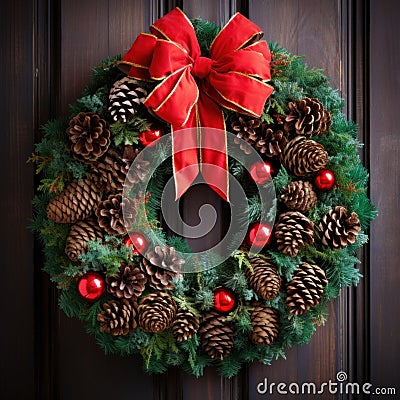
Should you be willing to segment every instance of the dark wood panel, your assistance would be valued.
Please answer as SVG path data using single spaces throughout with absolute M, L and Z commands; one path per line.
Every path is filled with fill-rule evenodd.
M 395 107 L 400 85 L 396 74 L 399 61 L 399 7 L 394 0 L 352 0 L 318 1 L 306 0 L 198 1 L 148 0 L 134 1 L 17 0 L 0 5 L 2 62 L 0 69 L 1 114 L 0 160 L 4 178 L 1 200 L 2 223 L 1 244 L 3 283 L 0 293 L 2 322 L 0 352 L 0 398 L 75 399 L 93 398 L 148 399 L 261 399 L 255 388 L 265 377 L 270 382 L 323 382 L 333 378 L 342 369 L 358 382 L 370 381 L 376 386 L 395 386 L 398 382 L 396 363 L 400 357 L 397 336 L 400 327 L 397 315 L 400 305 L 396 290 L 400 283 L 399 262 L 399 227 L 395 220 L 399 204 L 399 181 L 397 177 L 400 137 L 396 124 Z M 92 67 L 104 57 L 126 52 L 139 32 L 149 29 L 147 25 L 178 4 L 192 17 L 198 16 L 223 24 L 236 9 L 250 13 L 250 18 L 264 28 L 266 40 L 276 40 L 294 53 L 305 55 L 310 66 L 322 67 L 346 99 L 346 114 L 360 124 L 360 137 L 366 145 L 362 154 L 371 171 L 371 196 L 381 213 L 371 228 L 371 251 L 365 250 L 365 262 L 362 268 L 365 277 L 357 289 L 344 292 L 338 302 L 330 304 L 328 325 L 318 328 L 309 345 L 287 350 L 288 360 L 273 361 L 272 366 L 250 365 L 235 380 L 220 379 L 214 369 L 207 369 L 204 377 L 197 379 L 176 369 L 169 370 L 167 374 L 150 376 L 143 372 L 140 357 L 127 358 L 104 356 L 92 337 L 87 336 L 79 321 L 67 318 L 58 312 L 54 290 L 46 275 L 39 271 L 42 265 L 39 256 L 34 264 L 32 236 L 26 228 L 31 212 L 30 200 L 33 193 L 33 169 L 24 162 L 33 149 L 33 141 L 39 137 L 38 127 L 49 118 L 69 114 L 68 103 L 77 98 L 90 77 Z
M 249 15 L 251 20 L 258 24 L 265 33 L 264 38 L 268 41 L 276 41 L 294 54 L 305 56 L 310 67 L 323 68 L 327 76 L 331 78 L 333 87 L 341 89 L 341 73 L 340 66 L 341 46 L 346 44 L 341 37 L 341 23 L 340 16 L 341 2 L 337 0 L 326 1 L 322 0 L 250 0 Z
M 199 17 L 216 23 L 221 26 L 225 24 L 229 19 L 237 11 L 237 5 L 235 0 L 223 0 L 213 1 L 209 0 L 203 1 L 188 1 L 183 0 L 182 4 L 183 10 L 190 18 L 197 18 Z
M 370 310 L 371 314 L 370 331 L 370 354 L 371 382 L 376 386 L 396 386 L 399 394 L 399 374 L 396 366 L 400 357 L 398 334 L 400 327 L 398 312 L 400 308 L 400 298 L 398 292 L 400 285 L 399 252 L 400 225 L 397 221 L 400 204 L 400 182 L 399 178 L 400 162 L 400 136 L 399 127 L 395 117 L 400 88 L 398 73 L 400 58 L 399 26 L 400 10 L 398 2 L 387 0 L 371 0 L 370 5 L 369 21 L 370 39 L 369 69 L 370 73 L 370 96 L 369 100 L 370 120 L 370 164 L 371 196 L 379 211 L 379 215 L 372 225 L 371 231 Z
M 34 396 L 34 298 L 33 237 L 27 228 L 31 214 L 31 200 L 33 193 L 33 170 L 31 165 L 27 166 L 26 160 L 32 151 L 34 136 L 34 96 L 35 74 L 32 40 L 34 30 L 32 16 L 35 12 L 34 2 L 17 0 L 12 2 L 1 2 L 0 7 L 1 22 L 0 29 L 2 60 L 0 64 L 0 89 L 2 94 L 0 102 L 0 122 L 1 126 L 0 141 L 0 168 L 2 175 L 2 186 L 0 199 L 1 219 L 0 247 L 2 283 L 0 293 L 0 306 L 2 318 L 0 333 L 0 399 L 18 398 L 30 399 Z

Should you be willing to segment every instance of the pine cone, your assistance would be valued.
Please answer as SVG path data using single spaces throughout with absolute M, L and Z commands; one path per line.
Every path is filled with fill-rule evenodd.
M 140 182 L 144 182 L 146 178 L 150 172 L 150 162 L 146 160 L 139 156 L 134 162 L 130 169 L 128 174 L 127 177 L 126 185 L 130 187 Z
M 183 341 L 188 339 L 192 337 L 197 331 L 199 327 L 199 318 L 189 310 L 183 308 L 179 308 L 177 312 L 176 317 L 171 327 L 173 334 L 177 341 Z
M 259 153 L 264 154 L 269 157 L 280 156 L 284 148 L 288 142 L 287 134 L 284 130 L 280 129 L 280 126 L 277 127 L 265 124 L 263 124 L 260 136 L 256 142 L 254 147 Z
M 115 336 L 120 335 L 125 335 L 135 330 L 137 324 L 136 320 L 137 310 L 137 304 L 129 300 L 125 299 L 117 300 L 113 299 L 103 304 L 103 311 L 97 315 L 97 319 L 100 323 L 100 330 L 106 333 L 110 333 Z
M 92 178 L 92 176 L 90 176 L 82 181 L 74 180 L 68 184 L 60 194 L 51 199 L 47 207 L 47 217 L 57 223 L 73 223 L 88 218 L 96 209 L 98 204 L 101 199 L 101 191 Z
M 299 248 L 314 242 L 313 233 L 314 223 L 298 211 L 288 211 L 280 215 L 274 230 L 278 248 L 283 254 L 294 257 L 298 254 Z
M 93 163 L 92 169 L 93 173 L 101 184 L 104 185 L 106 192 L 118 192 L 122 191 L 125 180 L 131 165 L 131 163 L 138 153 L 138 150 L 134 150 L 131 146 L 125 146 L 123 153 L 113 148 L 109 150 L 95 163 Z
M 288 142 L 284 149 L 281 157 L 281 161 L 283 165 L 288 171 L 296 176 L 303 176 L 317 171 L 325 167 L 328 160 L 328 154 L 322 145 L 312 140 L 308 140 L 303 136 L 298 136 Z
M 134 201 L 128 198 L 124 198 L 119 194 L 115 195 L 111 194 L 106 200 L 100 202 L 96 211 L 96 215 L 98 219 L 99 226 L 107 233 L 111 235 L 122 235 L 127 233 L 131 228 L 135 222 L 137 212 L 134 206 Z
M 215 311 L 209 311 L 202 316 L 198 333 L 201 343 L 202 349 L 213 359 L 222 359 L 228 355 L 229 355 L 234 345 L 234 331 L 232 325 L 227 321 L 226 316 L 220 314 Z
M 113 276 L 106 278 L 107 288 L 108 292 L 115 296 L 119 298 L 124 298 L 129 299 L 131 298 L 135 300 L 141 295 L 145 288 L 145 285 L 147 281 L 146 277 L 140 269 L 131 264 L 121 263 L 120 272 Z
M 147 95 L 147 91 L 143 88 L 139 86 L 138 81 L 128 77 L 124 77 L 114 83 L 110 91 L 109 96 L 110 105 L 109 110 L 114 121 L 125 122 L 133 116 L 137 111 Z
M 270 300 L 275 298 L 278 296 L 281 284 L 281 279 L 275 266 L 271 260 L 258 257 L 254 257 L 249 260 L 252 266 L 253 270 L 249 268 L 245 269 L 245 274 L 250 286 L 258 296 L 265 300 Z
M 329 131 L 332 120 L 330 114 L 317 99 L 309 98 L 304 98 L 295 102 L 291 102 L 288 104 L 290 111 L 285 120 L 285 130 L 290 132 L 294 131 L 298 135 L 310 136 L 315 135 L 321 135 Z
M 70 120 L 67 130 L 68 136 L 68 148 L 72 151 L 75 158 L 84 162 L 91 162 L 96 160 L 106 152 L 110 144 L 110 133 L 108 123 L 98 115 L 91 112 L 86 113 L 81 112 Z
M 349 216 L 349 214 L 346 208 L 342 206 L 336 206 L 325 215 L 319 225 L 319 229 L 322 233 L 322 243 L 327 246 L 335 250 L 337 250 L 355 242 L 357 236 L 361 230 L 361 227 L 358 216 L 354 211 Z
M 245 144 L 239 140 L 235 139 L 235 143 L 240 145 L 240 149 L 244 151 L 247 155 L 251 153 L 251 146 L 255 146 L 256 143 L 259 137 L 259 132 L 255 130 L 261 126 L 261 119 L 249 116 L 236 113 L 230 117 L 232 132 L 237 133 L 237 137 L 246 141 L 249 145 Z
M 252 304 L 250 313 L 251 323 L 253 327 L 253 331 L 251 333 L 251 339 L 253 343 L 265 346 L 270 344 L 277 338 L 279 331 L 280 324 L 279 319 L 279 312 L 275 309 L 268 307 L 261 302 L 253 302 Z
M 176 315 L 177 307 L 176 303 L 170 295 L 164 292 L 155 292 L 144 297 L 139 306 L 138 311 L 138 317 L 139 325 L 144 331 L 151 332 L 160 332 L 170 327 Z
M 71 261 L 76 262 L 80 261 L 78 257 L 86 251 L 87 247 L 87 243 L 90 241 L 94 241 L 98 239 L 103 239 L 103 235 L 102 231 L 98 225 L 97 220 L 90 218 L 83 221 L 79 221 L 71 227 L 69 234 L 66 240 L 65 252 Z
M 295 272 L 291 280 L 287 285 L 287 297 L 285 301 L 290 314 L 299 315 L 303 314 L 308 311 L 310 307 L 319 304 L 323 294 L 324 289 L 328 282 L 326 278 L 325 273 L 319 266 L 303 262 Z
M 311 183 L 307 181 L 303 181 L 295 181 L 291 183 L 287 186 L 283 188 L 283 193 L 281 196 L 281 198 L 285 204 L 289 209 L 299 211 L 304 213 L 310 210 L 317 202 L 317 195 Z
M 147 277 L 151 287 L 157 290 L 170 290 L 174 288 L 174 284 L 170 281 L 175 278 L 181 276 L 181 266 L 184 262 L 177 254 L 175 248 L 168 246 L 163 247 L 159 246 L 156 246 L 153 251 L 148 252 L 142 260 L 140 266 L 141 269 Z

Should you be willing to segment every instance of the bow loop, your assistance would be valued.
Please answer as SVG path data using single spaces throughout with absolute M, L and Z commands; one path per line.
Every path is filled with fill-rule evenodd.
M 193 26 L 190 21 L 180 9 L 176 8 L 149 27 L 153 35 L 141 34 L 121 62 L 121 69 L 128 71 L 129 76 L 139 79 L 149 79 L 160 82 L 143 103 L 162 119 L 171 123 L 173 132 L 178 129 L 203 126 L 225 130 L 224 116 L 221 107 L 259 117 L 266 101 L 274 89 L 266 83 L 270 78 L 270 64 L 271 56 L 266 42 L 260 40 L 263 34 L 259 27 L 237 12 L 224 27 L 210 45 L 210 58 L 201 56 L 200 49 Z M 183 194 L 195 179 L 198 168 L 186 168 L 198 162 L 196 151 L 184 149 L 173 154 L 177 197 Z M 226 135 L 218 135 L 209 139 L 199 128 L 198 132 L 202 145 L 200 152 L 202 160 L 206 160 L 209 165 L 214 164 L 224 171 L 228 170 L 226 150 Z M 225 199 L 228 199 L 228 178 L 225 172 L 216 174 L 205 166 L 202 170 L 203 177 L 210 186 Z M 173 137 L 174 149 L 182 148 L 178 140 Z M 213 151 L 203 145 L 208 143 L 213 143 Z

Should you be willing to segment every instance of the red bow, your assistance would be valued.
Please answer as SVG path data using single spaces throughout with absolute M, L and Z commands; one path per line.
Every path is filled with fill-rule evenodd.
M 120 63 L 121 68 L 133 78 L 160 82 L 145 100 L 144 104 L 159 117 L 172 125 L 172 132 L 185 128 L 198 127 L 209 127 L 225 130 L 224 118 L 221 106 L 234 111 L 257 117 L 261 115 L 266 100 L 274 89 L 266 83 L 270 78 L 270 65 L 271 56 L 266 42 L 259 40 L 263 35 L 259 27 L 237 12 L 216 36 L 210 47 L 210 58 L 201 56 L 200 49 L 193 26 L 190 21 L 178 7 L 169 13 L 154 23 L 150 28 L 152 34 L 141 33 Z M 223 199 L 228 200 L 228 166 L 226 150 L 226 134 L 206 134 L 201 130 L 192 129 L 185 131 L 184 140 L 173 134 L 173 156 L 174 176 L 176 187 L 176 198 L 180 197 L 190 186 L 199 173 L 197 148 L 200 147 L 201 171 L 204 179 Z

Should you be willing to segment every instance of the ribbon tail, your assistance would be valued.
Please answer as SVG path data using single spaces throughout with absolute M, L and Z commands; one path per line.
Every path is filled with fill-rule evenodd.
M 202 125 L 198 128 L 200 132 L 201 169 L 202 175 L 206 183 L 225 201 L 229 201 L 229 178 L 228 167 L 227 144 L 224 116 L 220 107 L 206 95 L 201 92 L 198 104 L 199 122 Z
M 172 141 L 173 173 L 175 184 L 175 200 L 178 200 L 188 189 L 199 174 L 197 139 L 197 131 L 195 123 L 195 116 L 196 112 L 194 108 L 191 112 L 187 125 L 193 127 L 183 129 L 177 126 L 172 126 Z

